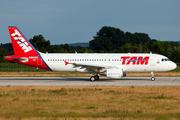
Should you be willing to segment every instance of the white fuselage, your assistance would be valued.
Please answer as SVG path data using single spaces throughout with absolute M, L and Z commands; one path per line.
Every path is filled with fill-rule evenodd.
M 85 68 L 80 67 L 82 66 L 76 67 L 74 69 L 74 67 L 73 63 L 92 66 L 106 66 L 105 68 L 109 69 L 114 68 L 120 68 L 124 71 L 122 72 L 160 72 L 172 70 L 176 68 L 176 64 L 168 59 L 168 58 L 162 55 L 154 54 L 141 54 L 143 53 L 138 54 L 134 53 L 135 54 L 127 53 L 113 54 L 105 53 L 103 54 L 99 53 L 95 53 L 91 54 L 87 53 L 81 54 L 77 53 L 65 54 L 48 54 L 40 53 L 43 59 L 52 71 L 61 71 L 72 72 L 76 71 L 83 72 L 89 72 L 91 71 L 86 71 Z M 71 63 L 66 65 L 65 62 L 65 61 Z M 138 59 L 141 58 L 143 59 Z M 149 59 L 144 59 L 147 58 Z

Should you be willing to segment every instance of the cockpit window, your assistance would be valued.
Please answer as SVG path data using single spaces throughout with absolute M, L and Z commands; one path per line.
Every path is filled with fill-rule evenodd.
M 162 62 L 167 61 L 171 61 L 169 59 L 165 58 L 164 59 L 163 57 Z

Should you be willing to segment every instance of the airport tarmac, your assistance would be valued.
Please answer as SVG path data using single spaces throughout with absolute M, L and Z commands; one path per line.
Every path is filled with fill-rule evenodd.
M 0 86 L 133 86 L 131 85 L 136 86 L 180 86 L 180 77 L 156 77 L 156 80 L 151 82 L 150 77 L 125 77 L 121 79 L 110 79 L 105 77 L 101 77 L 98 81 L 91 82 L 89 78 L 90 77 L 0 77 Z

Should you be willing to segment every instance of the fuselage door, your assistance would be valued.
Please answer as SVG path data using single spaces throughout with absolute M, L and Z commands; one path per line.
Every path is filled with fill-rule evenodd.
M 41 58 L 38 58 L 37 63 L 37 65 L 42 65 L 42 61 Z
M 150 64 L 151 66 L 155 66 L 156 64 L 156 57 L 155 56 L 151 56 L 150 59 Z

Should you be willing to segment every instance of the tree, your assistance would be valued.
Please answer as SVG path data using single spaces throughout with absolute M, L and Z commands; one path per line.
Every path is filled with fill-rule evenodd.
M 178 47 L 175 46 L 173 47 L 172 47 L 167 50 L 168 56 L 170 59 L 171 60 L 177 63 L 180 63 L 180 46 L 176 46 Z
M 86 48 L 82 48 L 76 51 L 79 53 L 92 53 L 94 52 L 90 49 Z
M 32 38 L 29 40 L 34 47 L 39 51 L 44 52 L 48 52 L 49 49 L 48 49 L 50 46 L 50 41 L 45 39 L 41 34 L 40 35 L 36 35 Z
M 120 47 L 124 50 L 125 53 L 131 52 L 131 47 L 132 47 L 130 43 L 128 43 Z
M 172 45 L 168 42 L 160 41 L 156 41 L 152 44 L 151 49 L 153 52 L 165 55 L 167 55 L 167 51 L 171 46 Z
M 3 58 L 8 55 L 9 55 L 9 51 L 5 48 L 6 47 L 0 46 L 0 63 L 4 63 L 6 60 Z
M 117 47 L 121 46 L 126 43 L 125 35 L 124 32 L 117 28 L 109 27 L 106 26 L 102 27 L 99 31 L 99 33 L 98 31 L 95 37 L 94 35 L 94 39 L 89 42 L 90 44 L 90 48 L 96 52 L 103 51 L 114 51 L 112 50 L 119 48 Z
M 61 44 L 61 47 L 67 51 L 70 52 L 71 50 L 68 44 L 66 43 L 67 44 L 62 45 L 64 44 Z

